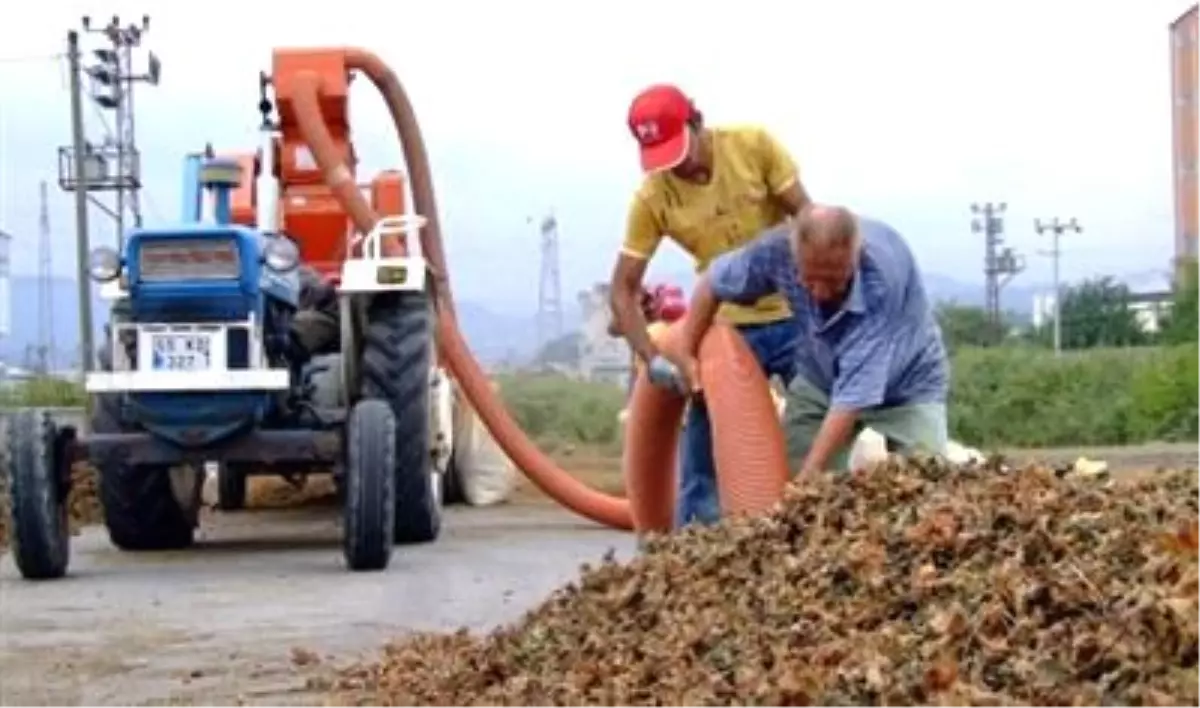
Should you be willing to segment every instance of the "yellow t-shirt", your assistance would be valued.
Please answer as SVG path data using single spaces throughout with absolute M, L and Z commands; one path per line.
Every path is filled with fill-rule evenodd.
M 788 215 L 773 197 L 794 185 L 799 178 L 796 164 L 783 146 L 762 127 L 716 127 L 709 131 L 712 137 L 713 172 L 708 184 L 696 184 L 677 178 L 668 171 L 647 176 L 634 198 L 629 211 L 623 253 L 638 258 L 651 259 L 664 237 L 672 239 L 694 258 L 697 272 L 702 273 L 715 257 L 749 242 L 763 231 L 784 221 Z M 780 294 L 766 296 L 749 308 L 725 302 L 718 313 L 735 324 L 773 323 L 790 315 L 787 302 Z

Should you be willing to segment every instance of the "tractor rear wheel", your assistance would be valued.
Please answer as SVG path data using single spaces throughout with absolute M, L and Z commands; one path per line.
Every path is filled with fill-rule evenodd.
M 174 550 L 189 547 L 194 541 L 194 521 L 177 499 L 171 483 L 170 467 L 166 465 L 131 465 L 116 455 L 93 460 L 99 476 L 99 491 L 107 529 L 111 542 L 121 550 L 136 551 Z M 118 414 L 119 396 L 98 396 L 93 402 L 92 430 L 97 433 L 122 433 Z
M 61 578 L 66 573 L 70 554 L 68 512 L 66 502 L 69 474 L 57 428 L 44 411 L 24 410 L 11 417 L 8 426 L 8 449 L 13 537 L 12 544 L 15 562 L 23 577 L 33 580 Z
M 430 378 L 434 352 L 434 320 L 431 300 L 424 292 L 376 293 L 367 308 L 360 372 L 363 398 L 387 401 L 395 415 L 396 431 L 395 458 L 395 538 L 398 543 L 420 543 L 434 541 L 440 535 L 442 507 L 441 481 L 433 466 L 430 427 Z
M 389 563 L 394 543 L 396 429 L 394 414 L 386 401 L 364 400 L 356 404 L 351 411 L 346 430 L 345 489 L 343 520 L 343 551 L 348 567 L 354 571 L 379 570 L 386 568 Z

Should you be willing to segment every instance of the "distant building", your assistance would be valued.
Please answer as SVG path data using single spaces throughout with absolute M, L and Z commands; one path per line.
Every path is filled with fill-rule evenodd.
M 606 382 L 623 387 L 628 384 L 631 371 L 631 351 L 623 338 L 610 336 L 607 331 L 611 318 L 609 303 L 609 288 L 607 284 L 597 284 L 578 295 L 583 317 L 579 347 L 579 369 L 581 378 L 590 381 Z
M 1168 293 L 1147 293 L 1136 295 L 1129 304 L 1129 308 L 1134 312 L 1136 320 L 1141 331 L 1150 334 L 1157 334 L 1160 330 L 1170 312 L 1171 304 Z
M 1127 306 L 1133 312 L 1140 329 L 1149 334 L 1158 333 L 1165 318 L 1169 314 L 1171 305 L 1171 292 L 1159 290 L 1131 293 Z M 1035 294 L 1033 300 L 1032 325 L 1035 329 L 1051 326 L 1054 321 L 1055 294 L 1051 292 Z M 1064 327 L 1069 321 L 1064 317 Z

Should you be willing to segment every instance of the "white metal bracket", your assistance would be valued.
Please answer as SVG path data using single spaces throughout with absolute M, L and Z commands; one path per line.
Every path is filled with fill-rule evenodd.
M 394 216 L 381 217 L 369 233 L 351 241 L 350 252 L 357 244 L 362 243 L 362 255 L 358 257 L 348 257 L 343 263 L 338 291 L 344 293 L 373 292 L 424 291 L 426 283 L 426 264 L 420 244 L 420 230 L 428 223 L 425 217 L 413 213 Z M 391 236 L 403 236 L 409 255 L 396 258 L 384 258 L 380 256 L 380 247 L 382 239 Z

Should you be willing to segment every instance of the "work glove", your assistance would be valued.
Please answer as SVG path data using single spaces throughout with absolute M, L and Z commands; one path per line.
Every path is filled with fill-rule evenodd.
M 663 355 L 659 354 L 653 357 L 647 365 L 647 376 L 651 383 L 657 386 L 671 390 L 681 395 L 689 394 L 685 380 L 677 366 Z

